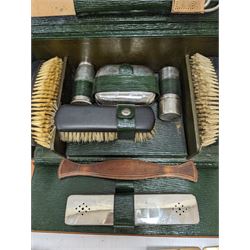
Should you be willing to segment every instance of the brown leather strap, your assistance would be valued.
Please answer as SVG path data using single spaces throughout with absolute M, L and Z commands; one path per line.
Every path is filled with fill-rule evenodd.
M 195 165 L 193 161 L 188 161 L 182 164 L 173 166 L 165 166 L 154 163 L 146 162 L 138 160 L 129 159 L 117 160 L 110 160 L 102 162 L 87 164 L 80 164 L 63 159 L 60 164 L 58 171 L 58 178 L 60 179 L 68 177 L 77 176 L 88 176 L 104 178 L 110 179 L 129 180 L 138 180 L 152 178 L 158 178 L 162 177 L 169 178 L 178 178 L 195 182 L 197 182 L 198 178 L 198 173 Z

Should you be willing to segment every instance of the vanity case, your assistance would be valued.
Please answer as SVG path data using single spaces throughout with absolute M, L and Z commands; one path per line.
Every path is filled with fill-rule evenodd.
M 155 134 L 152 139 L 137 143 L 132 140 L 120 139 L 108 142 L 90 142 L 86 143 L 62 142 L 56 134 L 53 147 L 56 152 L 35 144 L 32 147 L 32 157 L 34 161 L 35 167 L 32 179 L 32 231 L 38 231 L 72 233 L 72 232 L 85 233 L 140 235 L 189 236 L 218 237 L 218 141 L 206 147 L 201 147 L 193 89 L 189 60 L 192 55 L 199 53 L 210 58 L 218 58 L 218 12 L 187 14 L 172 13 L 172 0 L 161 1 L 145 0 L 134 1 L 130 0 L 122 1 L 94 1 L 74 0 L 76 15 L 66 16 L 32 17 L 32 61 L 41 60 L 47 60 L 56 56 L 63 59 L 65 63 L 65 69 L 59 105 L 71 104 L 73 93 L 74 80 L 78 65 L 83 61 L 91 62 L 96 72 L 108 65 L 126 65 L 118 72 L 133 72 L 137 70 L 130 65 L 143 65 L 152 71 L 152 76 L 156 76 L 157 82 L 161 81 L 157 75 L 165 66 L 173 66 L 179 70 L 180 90 L 179 94 L 181 108 L 181 112 L 176 119 L 169 121 L 161 120 L 159 114 L 159 101 L 161 97 L 161 90 L 154 89 L 155 101 L 148 104 L 153 110 L 155 117 Z M 82 176 L 76 176 L 63 179 L 58 179 L 58 168 L 63 157 L 76 163 L 89 164 L 117 159 L 133 159 L 165 165 L 174 165 L 181 164 L 189 160 L 193 160 L 198 170 L 198 182 L 193 182 L 176 178 L 155 178 L 140 180 L 119 180 Z M 198 205 L 199 221 L 193 224 L 172 224 L 136 223 L 134 205 L 140 195 L 166 195 L 169 194 L 191 195 L 195 197 Z M 75 225 L 65 219 L 65 213 L 68 199 L 76 199 L 71 195 L 84 195 L 95 201 L 97 196 L 110 195 L 113 206 L 113 219 L 111 224 L 100 225 Z M 178 205 L 178 199 L 173 202 Z M 219 1 L 211 1 L 215 4 Z

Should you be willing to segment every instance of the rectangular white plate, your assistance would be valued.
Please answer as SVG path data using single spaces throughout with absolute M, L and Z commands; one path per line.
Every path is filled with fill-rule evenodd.
M 135 225 L 143 225 L 147 224 L 158 225 L 168 225 L 175 224 L 173 225 L 184 224 L 199 224 L 199 214 L 197 202 L 195 196 L 191 194 L 153 194 L 147 195 L 135 195 L 134 203 L 135 211 Z
M 70 195 L 67 200 L 65 215 L 65 224 L 70 225 L 113 225 L 114 203 L 114 195 Z

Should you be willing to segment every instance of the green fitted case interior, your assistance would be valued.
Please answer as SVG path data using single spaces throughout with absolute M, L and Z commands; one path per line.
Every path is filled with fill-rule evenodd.
M 200 223 L 196 225 L 183 225 L 159 226 L 155 225 L 147 226 L 139 226 L 133 227 L 131 216 L 127 216 L 125 207 L 129 205 L 122 202 L 130 202 L 132 207 L 132 200 L 127 196 L 128 199 L 119 199 L 116 206 L 120 213 L 115 215 L 118 222 L 116 227 L 108 226 L 69 226 L 64 224 L 64 216 L 67 198 L 71 194 L 115 194 L 116 181 L 110 180 L 100 179 L 89 177 L 73 177 L 60 180 L 57 177 L 57 164 L 48 166 L 47 167 L 42 164 L 36 164 L 36 169 L 32 181 L 32 230 L 73 232 L 92 233 L 127 233 L 132 234 L 161 235 L 183 235 L 190 236 L 194 235 L 199 236 L 214 236 L 218 235 L 218 169 L 210 169 L 204 168 L 199 170 L 199 179 L 198 183 L 194 183 L 187 181 L 176 179 L 168 179 L 164 178 L 139 181 L 133 181 L 134 193 L 191 193 L 196 196 L 199 208 L 200 218 Z M 118 218 L 127 218 L 127 223 L 126 227 L 121 226 Z
M 218 56 L 218 12 L 204 15 L 153 15 L 149 14 L 131 15 L 88 15 L 83 18 L 75 17 L 68 17 L 32 18 L 32 53 L 36 59 L 47 59 L 55 56 L 68 57 L 68 72 L 65 79 L 62 95 L 62 104 L 71 102 L 72 94 L 72 82 L 75 70 L 80 61 L 87 57 L 94 65 L 96 69 L 108 64 L 116 64 L 127 63 L 147 66 L 157 73 L 165 65 L 176 66 L 180 70 L 183 116 L 178 120 L 167 124 L 156 118 L 156 125 L 157 134 L 153 140 L 142 144 L 135 144 L 134 142 L 122 140 L 102 145 L 94 143 L 86 144 L 72 144 L 62 145 L 62 153 L 72 160 L 85 163 L 117 158 L 133 158 L 165 164 L 175 164 L 184 162 L 187 156 L 191 156 L 197 153 L 196 134 L 192 109 L 192 102 L 186 69 L 185 55 L 198 52 L 206 56 Z M 131 226 L 131 215 L 126 215 L 126 209 L 131 203 L 131 198 L 117 199 L 115 220 L 118 226 L 114 227 L 82 226 L 68 226 L 64 224 L 64 215 L 67 197 L 72 194 L 114 194 L 118 183 L 112 180 L 108 180 L 88 177 L 75 177 L 62 180 L 57 179 L 57 169 L 62 157 L 46 149 L 37 146 L 34 152 L 35 170 L 32 180 L 32 229 L 42 231 L 78 232 L 87 233 L 164 235 L 203 236 L 218 236 L 218 142 L 204 149 L 194 157 L 199 173 L 199 179 L 197 183 L 176 179 L 153 179 L 133 182 L 134 193 L 192 193 L 197 197 L 200 215 L 200 221 L 199 225 L 159 226 Z M 84 1 L 77 1 L 77 12 L 81 12 Z M 158 117 L 157 104 L 153 106 L 156 117 Z M 95 1 L 89 1 L 89 9 L 93 8 Z M 122 222 L 126 227 L 119 226 Z
M 162 122 L 158 117 L 158 108 L 157 104 L 153 104 L 156 120 L 156 135 L 153 140 L 144 143 L 140 145 L 123 140 L 108 144 L 101 143 L 101 144 L 90 143 L 86 144 L 67 144 L 63 153 L 68 157 L 72 159 L 83 156 L 92 156 L 98 154 L 104 156 L 112 155 L 116 156 L 119 155 L 118 150 L 122 156 L 132 156 L 136 154 L 140 155 L 160 157 L 176 157 L 174 158 L 191 156 L 197 153 L 199 149 L 196 142 L 197 134 L 197 129 L 195 130 L 194 116 L 192 108 L 192 100 L 190 96 L 190 87 L 188 83 L 187 71 L 185 57 L 186 54 L 192 54 L 199 52 L 208 56 L 216 56 L 218 52 L 218 42 L 216 38 L 202 38 L 198 37 L 176 38 L 141 38 L 125 38 L 124 39 L 112 38 L 83 39 L 79 40 L 33 40 L 33 45 L 32 50 L 34 57 L 41 59 L 50 58 L 54 56 L 68 56 L 68 71 L 64 83 L 62 94 L 62 104 L 66 104 L 71 102 L 72 94 L 72 86 L 74 83 L 74 73 L 80 61 L 87 57 L 93 64 L 96 70 L 105 65 L 112 64 L 121 64 L 125 62 L 131 64 L 144 65 L 150 68 L 155 72 L 159 72 L 162 67 L 169 65 L 177 67 L 180 71 L 180 76 L 182 96 L 182 104 L 183 116 L 172 122 Z

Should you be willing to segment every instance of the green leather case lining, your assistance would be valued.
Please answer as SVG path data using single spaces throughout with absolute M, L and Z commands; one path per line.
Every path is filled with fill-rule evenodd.
M 218 51 L 218 12 L 202 15 L 158 15 L 144 14 L 136 15 L 132 14 L 120 15 L 90 15 L 83 18 L 75 17 L 58 17 L 32 18 L 33 52 L 36 58 L 46 59 L 56 55 L 62 57 L 71 53 L 69 58 L 71 65 L 77 65 L 87 55 L 97 68 L 110 63 L 124 63 L 145 64 L 156 72 L 166 65 L 172 65 L 181 69 L 181 74 L 185 74 L 183 61 L 184 55 L 199 52 L 207 56 L 216 55 Z M 62 182 L 57 179 L 57 170 L 61 157 L 46 149 L 37 146 L 34 156 L 36 166 L 32 182 L 32 230 L 92 233 L 103 233 L 108 234 L 121 233 L 155 235 L 204 236 L 218 236 L 218 145 L 216 144 L 203 149 L 194 159 L 199 170 L 199 180 L 196 184 L 186 181 L 174 179 L 155 179 L 133 182 L 135 193 L 193 193 L 197 198 L 200 214 L 200 224 L 190 226 L 149 226 L 131 227 L 131 215 L 125 214 L 132 210 L 123 209 L 130 204 L 132 206 L 129 193 L 127 199 L 116 199 L 115 222 L 119 227 L 77 227 L 64 225 L 64 215 L 67 196 L 74 194 L 108 194 L 115 193 L 117 183 L 111 180 L 98 179 L 89 177 L 77 177 L 66 179 Z M 179 163 L 184 161 L 187 154 L 197 153 L 194 139 L 194 124 L 189 121 L 194 119 L 191 107 L 191 100 L 188 95 L 183 95 L 183 102 L 187 108 L 184 111 L 185 137 L 173 137 L 170 143 L 171 147 L 166 145 L 163 135 L 177 131 L 182 134 L 184 130 L 183 124 L 173 124 L 166 130 L 164 123 L 156 121 L 156 129 L 162 132 L 151 141 L 140 145 L 129 142 L 118 141 L 101 147 L 94 143 L 79 147 L 74 144 L 67 145 L 66 153 L 68 157 L 79 162 L 92 162 L 115 158 L 130 157 L 164 164 L 169 163 Z M 81 12 L 81 8 L 92 8 L 97 1 L 89 1 L 89 6 L 85 5 L 86 1 L 76 1 L 78 7 L 77 12 Z M 68 91 L 63 91 L 63 103 L 69 103 L 71 96 Z M 188 84 L 183 84 L 181 93 L 186 93 L 190 91 Z M 65 82 L 65 87 L 72 84 L 69 82 Z M 184 148 L 186 144 L 183 140 L 187 141 L 188 149 Z M 100 2 L 99 8 L 103 10 Z M 100 1 L 105 5 L 105 1 Z
M 176 179 L 168 179 L 164 178 L 139 181 L 133 181 L 134 193 L 191 193 L 196 196 L 199 208 L 200 216 L 200 223 L 196 225 L 146 226 L 135 226 L 131 225 L 131 213 L 129 216 L 131 209 L 124 208 L 133 206 L 130 193 L 121 194 L 119 191 L 120 198 L 116 200 L 115 224 L 119 227 L 83 226 L 68 226 L 64 224 L 64 216 L 67 197 L 72 194 L 114 194 L 118 184 L 114 181 L 89 177 L 79 177 L 67 178 L 61 181 L 57 177 L 57 171 L 58 165 L 51 165 L 45 168 L 43 164 L 36 164 L 34 175 L 32 179 L 32 230 L 92 233 L 104 233 L 108 234 L 123 233 L 134 234 L 157 235 L 214 236 L 218 236 L 218 169 L 199 169 L 199 180 L 197 183 Z M 122 199 L 123 195 L 127 199 Z M 118 217 L 117 212 L 121 213 Z
M 137 16 L 133 14 L 119 15 L 104 15 L 98 16 L 94 15 L 81 18 L 74 16 L 50 17 L 32 18 L 32 39 L 64 39 L 85 38 L 121 37 L 126 38 L 131 37 L 177 37 L 181 38 L 196 37 L 218 37 L 218 12 L 214 12 L 203 15 L 152 15 L 148 14 Z M 53 47 L 57 50 L 60 50 L 60 47 Z M 77 55 L 81 58 L 81 52 Z M 123 42 L 120 47 L 124 48 Z M 214 47 L 212 45 L 210 48 L 206 48 L 206 50 Z M 46 53 L 50 53 L 48 49 Z M 48 44 L 44 44 L 45 47 Z
M 209 169 L 218 168 L 219 163 L 218 154 L 218 143 L 217 143 L 203 149 L 200 153 L 193 158 L 196 164 L 197 168 L 207 168 Z M 59 165 L 63 157 L 45 148 L 40 147 L 36 147 L 34 152 L 34 156 L 35 164 L 41 165 L 45 167 L 49 167 L 52 165 Z M 163 157 L 165 156 L 154 157 L 154 155 L 150 155 L 146 156 L 142 154 L 136 155 L 132 155 L 128 158 L 138 159 L 142 160 L 149 161 L 161 164 L 167 163 L 171 163 L 175 162 L 176 164 L 184 162 L 186 158 L 182 157 L 175 158 L 173 157 Z M 112 155 L 101 155 L 97 154 L 88 156 L 89 155 L 74 157 L 73 160 L 81 163 L 86 162 L 95 162 L 102 161 L 110 159 L 119 158 L 123 157 L 125 155 L 119 155 L 118 152 L 116 156 Z M 132 145 L 128 145 L 124 150 L 126 153 L 126 149 Z

